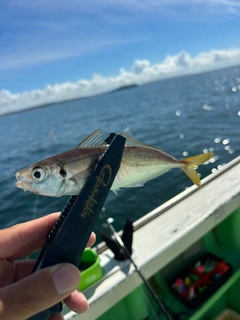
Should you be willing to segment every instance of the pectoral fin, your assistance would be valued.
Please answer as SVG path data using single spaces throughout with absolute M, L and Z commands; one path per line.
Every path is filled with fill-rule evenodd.
M 88 168 L 84 170 L 73 176 L 69 179 L 70 183 L 73 185 L 78 184 L 76 185 L 82 186 L 84 185 L 87 179 L 91 173 L 92 171 L 92 169 Z
M 67 182 L 64 194 L 67 195 L 78 195 L 81 190 L 86 182 L 87 178 L 88 178 L 92 171 L 93 170 L 89 169 L 89 168 L 73 176 L 67 180 Z

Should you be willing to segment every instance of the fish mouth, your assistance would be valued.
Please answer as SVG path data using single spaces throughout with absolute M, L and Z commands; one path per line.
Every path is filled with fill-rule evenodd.
M 17 185 L 19 181 L 20 183 L 22 181 L 22 177 L 19 171 L 18 171 L 15 176 L 17 180 L 18 181 L 15 185 L 18 187 L 20 186 L 18 185 Z
M 19 188 L 24 190 L 25 191 L 29 190 L 29 185 L 30 187 L 32 183 L 24 179 L 18 171 L 16 174 L 16 179 L 18 180 L 15 184 L 15 186 Z
M 21 181 L 19 181 L 15 183 L 15 186 L 19 188 L 22 188 L 22 184 Z
M 19 172 L 17 172 L 15 176 L 17 180 L 17 182 L 15 184 L 16 187 L 23 189 L 21 178 L 21 176 Z
M 29 191 L 29 185 L 30 187 L 31 183 L 26 181 L 19 181 L 15 183 L 15 186 L 19 188 L 24 190 L 26 192 L 28 189 Z

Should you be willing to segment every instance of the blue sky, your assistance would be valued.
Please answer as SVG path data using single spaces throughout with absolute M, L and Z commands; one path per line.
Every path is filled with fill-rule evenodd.
M 170 0 L 166 1 L 146 0 L 90 0 L 86 1 L 72 0 L 9 0 L 0 2 L 0 105 L 10 99 L 22 99 L 21 93 L 45 90 L 49 84 L 48 91 L 57 86 L 62 84 L 66 90 L 67 84 L 75 84 L 81 80 L 91 81 L 96 73 L 104 79 L 119 77 L 120 69 L 131 72 L 136 61 L 145 61 L 148 67 L 153 65 L 164 64 L 167 56 L 178 57 L 184 52 L 192 59 L 202 53 L 208 53 L 214 50 L 215 56 L 212 68 L 217 68 L 216 61 L 216 51 L 220 52 L 221 67 L 233 63 L 240 63 L 240 53 L 235 53 L 232 60 L 231 49 L 240 49 L 240 1 L 228 0 Z M 211 63 L 207 60 L 207 68 L 201 63 L 203 70 L 211 68 Z M 181 56 L 177 64 L 182 61 Z M 223 49 L 225 53 L 222 59 Z M 196 71 L 202 71 L 200 67 Z M 226 49 L 228 53 L 226 58 Z

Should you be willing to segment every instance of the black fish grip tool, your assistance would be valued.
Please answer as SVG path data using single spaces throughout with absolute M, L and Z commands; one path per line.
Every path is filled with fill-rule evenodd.
M 68 203 L 50 233 L 40 253 L 34 268 L 33 272 L 40 269 L 64 262 L 70 263 L 78 267 L 83 253 L 95 223 L 100 213 L 111 187 L 120 166 L 125 143 L 126 139 L 120 135 L 116 135 L 105 152 L 101 157 L 95 167 L 92 174 L 87 180 L 79 195 L 71 197 Z M 51 315 L 62 312 L 62 302 L 29 318 L 32 320 L 48 320 Z

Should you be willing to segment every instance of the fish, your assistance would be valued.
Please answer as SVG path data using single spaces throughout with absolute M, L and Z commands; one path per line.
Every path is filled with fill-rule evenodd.
M 60 197 L 64 195 L 76 195 L 80 192 L 89 176 L 92 172 L 98 161 L 108 147 L 111 139 L 104 140 L 102 129 L 97 129 L 87 137 L 75 148 L 42 160 L 31 165 L 27 168 L 20 170 L 16 173 L 16 177 L 17 181 L 15 185 L 25 191 L 29 191 L 39 195 L 54 197 Z M 128 128 L 119 134 L 126 138 L 121 164 L 111 188 L 115 193 L 122 188 L 143 186 L 148 181 L 157 177 L 174 168 L 179 168 L 200 188 L 201 182 L 196 170 L 197 167 L 212 158 L 214 154 L 211 152 L 179 160 L 162 150 L 145 144 L 139 141 L 133 137 Z

